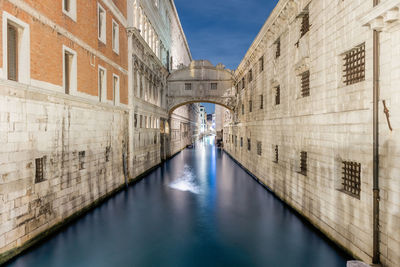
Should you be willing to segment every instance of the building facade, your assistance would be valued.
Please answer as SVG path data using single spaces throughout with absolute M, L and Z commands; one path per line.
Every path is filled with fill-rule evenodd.
M 89 0 L 85 1 L 69 0 L 60 1 L 2 0 L 0 4 L 1 15 L 0 84 L 0 188 L 0 263 L 41 239 L 46 231 L 51 231 L 122 187 L 127 182 L 136 178 L 183 148 L 192 141 L 191 136 L 197 130 L 196 106 L 182 106 L 171 114 L 167 109 L 167 76 L 181 65 L 190 65 L 191 55 L 173 1 L 165 0 L 150 1 L 130 0 Z
M 398 85 L 400 81 L 400 46 L 399 1 L 367 1 L 340 1 L 280 0 L 235 72 L 237 83 L 236 88 L 238 97 L 235 112 L 235 120 L 224 128 L 224 142 L 226 151 L 279 197 L 295 209 L 329 237 L 356 257 L 369 263 L 381 261 L 384 266 L 400 266 L 399 195 L 399 166 L 393 163 L 400 157 L 399 143 L 400 107 Z M 374 167 L 378 162 L 373 156 L 374 143 L 379 147 L 378 185 L 375 180 Z M 374 91 L 377 86 L 381 89 L 376 109 L 373 103 L 377 99 Z M 379 126 L 379 142 L 374 142 L 374 130 Z M 374 114 L 375 110 L 380 123 L 374 125 Z M 379 198 L 373 193 L 380 189 Z

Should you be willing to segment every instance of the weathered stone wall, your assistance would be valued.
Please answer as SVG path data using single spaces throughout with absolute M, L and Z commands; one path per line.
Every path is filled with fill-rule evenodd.
M 22 245 L 29 240 L 116 189 L 124 183 L 122 160 L 123 148 L 127 145 L 128 137 L 127 111 L 123 109 L 101 104 L 62 94 L 44 92 L 36 88 L 1 82 L 0 89 L 0 248 L 0 254 Z M 36 159 L 44 157 L 44 181 L 35 182 Z M 79 156 L 84 152 L 84 157 Z
M 372 1 L 299 1 L 299 5 L 293 1 L 280 1 L 246 55 L 236 72 L 239 90 L 236 111 L 237 120 L 224 128 L 224 142 L 226 151 L 257 177 L 283 200 L 294 208 L 329 237 L 357 257 L 369 263 L 372 259 L 372 169 L 373 165 L 372 150 L 372 100 L 373 54 L 372 31 L 360 22 L 360 18 L 372 9 Z M 380 250 L 382 263 L 386 266 L 400 266 L 400 234 L 398 227 L 400 220 L 400 192 L 398 179 L 399 167 L 395 163 L 400 155 L 398 147 L 399 103 L 399 69 L 400 33 L 398 24 L 387 24 L 387 29 L 382 33 L 381 48 L 381 99 L 386 100 L 391 116 L 393 131 L 389 131 L 381 101 L 379 105 L 380 119 L 380 183 L 381 187 L 380 216 Z M 344 53 L 365 42 L 365 80 L 346 86 L 343 76 Z M 361 163 L 361 192 L 358 198 L 343 192 L 342 177 L 343 160 Z M 301 74 L 310 70 L 310 96 L 303 97 L 301 91 Z M 308 6 L 311 29 L 304 36 L 300 36 L 302 14 L 306 13 Z M 307 151 L 307 171 L 305 175 L 300 173 L 300 151 Z M 280 89 L 280 103 L 276 102 L 278 85 Z M 280 56 L 276 54 L 278 39 L 280 43 Z M 264 69 L 260 67 L 260 57 L 264 57 Z M 249 79 L 249 73 L 252 68 L 253 80 Z M 278 145 L 278 162 L 275 150 Z M 242 77 L 246 83 L 242 87 Z M 392 1 L 381 1 L 386 4 Z

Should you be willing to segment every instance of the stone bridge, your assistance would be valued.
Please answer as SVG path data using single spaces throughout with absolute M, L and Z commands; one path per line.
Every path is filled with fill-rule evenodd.
M 183 105 L 199 102 L 206 102 L 221 105 L 232 111 L 233 112 L 236 99 L 233 74 L 221 64 L 214 66 L 207 60 L 200 60 L 198 61 L 192 61 L 188 67 L 183 67 L 173 72 L 168 78 L 168 93 L 167 97 L 168 101 L 168 109 L 170 114 L 177 108 Z

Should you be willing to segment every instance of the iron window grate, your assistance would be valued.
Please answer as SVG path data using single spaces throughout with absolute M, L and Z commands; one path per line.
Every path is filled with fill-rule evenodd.
M 274 154 L 275 157 L 274 162 L 277 163 L 278 163 L 279 159 L 279 150 L 278 145 L 275 145 L 275 150 L 274 148 L 275 156 Z
M 276 42 L 276 53 L 275 58 L 279 58 L 281 54 L 281 43 L 279 38 Z
M 78 155 L 79 161 L 79 170 L 81 170 L 85 169 L 85 151 L 80 151 Z
M 302 97 L 305 97 L 310 96 L 310 71 L 306 71 L 301 74 L 301 93 Z
M 35 161 L 35 169 L 36 167 L 35 176 L 35 183 L 39 183 L 45 180 L 44 177 L 44 157 L 40 157 L 42 158 L 36 158 Z
M 264 101 L 263 96 L 264 95 L 260 95 L 260 109 L 263 109 L 264 104 L 263 106 Z
M 243 137 L 241 137 L 240 140 L 240 147 L 243 147 Z
M 302 151 L 300 154 L 300 173 L 304 175 L 307 175 L 307 152 Z
M 310 29 L 309 17 L 309 13 L 307 12 L 302 16 L 301 29 L 301 37 L 303 37 Z
M 262 142 L 258 141 L 257 144 L 257 155 L 261 156 L 262 154 Z
M 280 86 L 278 86 L 274 89 L 276 89 L 275 92 L 275 105 L 280 105 Z
M 242 115 L 244 115 L 244 104 L 242 104 Z
M 249 103 L 249 112 L 252 112 L 252 100 L 250 100 Z
M 264 56 L 262 56 L 259 60 L 259 71 L 260 73 L 263 72 L 264 68 Z
M 192 84 L 190 83 L 185 83 L 185 90 L 192 90 Z
M 251 141 L 248 137 L 247 142 L 247 148 L 249 152 L 251 149 Z
M 252 70 L 253 69 L 249 70 L 248 77 L 248 81 L 249 83 L 252 82 L 253 78 L 253 74 Z
M 111 146 L 107 146 L 106 149 L 105 154 L 105 158 L 106 162 L 109 162 L 110 158 L 111 150 Z
M 348 85 L 354 84 L 365 80 L 365 43 L 349 51 L 345 54 L 343 58 L 344 64 L 344 73 L 343 75 L 345 84 Z
M 342 163 L 342 179 L 343 191 L 355 197 L 360 198 L 361 186 L 361 164 L 356 162 L 344 161 Z

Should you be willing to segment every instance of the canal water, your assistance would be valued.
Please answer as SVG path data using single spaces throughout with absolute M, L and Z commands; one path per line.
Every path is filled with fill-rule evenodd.
M 277 267 L 292 266 L 345 267 L 349 256 L 340 251 L 306 224 L 280 201 L 254 180 L 227 155 L 214 147 L 212 137 L 196 144 L 195 149 L 186 149 L 157 169 L 140 182 L 110 199 L 42 244 L 31 249 L 10 263 L 9 266 L 29 267 L 60 266 L 76 267 L 81 266 L 136 266 L 140 267 L 155 266 L 187 267 L 198 266 L 268 266 Z

